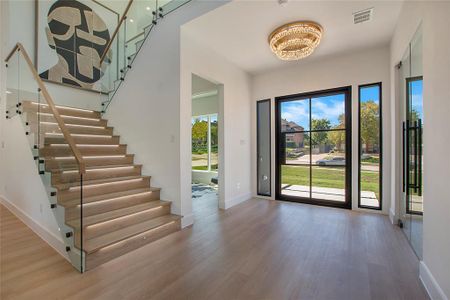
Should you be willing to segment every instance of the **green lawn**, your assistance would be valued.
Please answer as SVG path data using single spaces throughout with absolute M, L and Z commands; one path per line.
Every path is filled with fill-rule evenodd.
M 313 166 L 312 171 L 312 185 L 318 187 L 345 189 L 345 171 L 343 167 L 325 167 Z M 299 185 L 304 185 L 309 186 L 309 166 L 282 166 L 282 184 Z M 378 178 L 379 176 L 377 172 L 361 171 L 361 187 L 363 191 L 370 191 L 374 192 L 379 199 L 378 182 Z
M 205 171 L 209 168 L 206 166 L 194 166 L 193 165 L 192 170 L 203 170 Z M 215 164 L 211 165 L 211 171 L 217 171 L 218 167 L 218 164 Z

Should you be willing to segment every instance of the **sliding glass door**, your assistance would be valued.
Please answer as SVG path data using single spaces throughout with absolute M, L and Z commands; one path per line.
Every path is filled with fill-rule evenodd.
M 406 51 L 401 63 L 398 65 L 399 69 L 400 97 L 401 101 L 402 121 L 402 151 L 401 155 L 403 163 L 402 181 L 403 185 L 402 195 L 399 205 L 399 223 L 411 244 L 412 247 L 419 258 L 422 258 L 423 220 L 423 195 L 423 128 L 424 124 L 423 113 L 423 85 L 424 81 L 423 77 L 422 58 L 422 30 L 419 28 Z
M 350 105 L 351 87 L 276 98 L 277 170 L 277 199 L 349 208 L 351 207 L 351 110 Z

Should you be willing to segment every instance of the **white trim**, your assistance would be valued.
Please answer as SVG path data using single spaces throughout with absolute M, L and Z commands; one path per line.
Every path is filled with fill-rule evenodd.
M 426 265 L 424 261 L 420 261 L 419 270 L 419 277 L 426 290 L 428 294 L 432 300 L 449 300 L 430 271 Z
M 187 227 L 191 225 L 193 225 L 194 221 L 194 217 L 193 214 L 188 214 L 190 215 L 183 216 L 181 220 L 181 228 L 183 228 Z
M 65 249 L 66 246 L 63 241 L 56 236 L 34 220 L 22 210 L 11 202 L 7 200 L 5 196 L 0 196 L 0 203 L 3 205 L 12 213 L 26 225 L 36 234 L 43 240 L 48 244 L 57 252 L 68 261 L 70 262 L 70 260 Z
M 395 225 L 395 213 L 392 209 L 392 207 L 389 211 L 389 218 L 392 224 Z
M 227 201 L 226 199 L 223 204 L 221 201 L 219 204 L 219 208 L 225 210 L 230 208 L 243 202 L 252 198 L 252 192 L 250 192 L 230 199 Z

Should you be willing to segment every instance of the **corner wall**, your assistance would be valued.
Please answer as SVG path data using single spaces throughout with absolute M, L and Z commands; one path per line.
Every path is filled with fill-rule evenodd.
M 128 145 L 130 153 L 136 153 L 135 161 L 144 165 L 143 174 L 152 175 L 151 185 L 162 188 L 160 199 L 172 201 L 172 213 L 183 215 L 182 226 L 190 225 L 193 221 L 191 205 L 190 172 L 191 166 L 180 171 L 180 162 L 186 159 L 186 153 L 180 152 L 180 145 L 188 140 L 191 133 L 180 132 L 182 127 L 180 117 L 186 120 L 186 116 L 181 116 L 180 103 L 180 26 L 193 19 L 227 2 L 221 1 L 197 1 L 193 0 L 160 20 L 158 24 L 150 34 L 136 58 L 132 68 L 127 74 L 125 81 L 121 86 L 109 107 L 105 116 L 114 127 L 117 134 L 121 135 L 122 141 Z M 188 113 L 189 126 L 192 118 Z M 190 144 L 187 152 L 190 154 Z M 189 185 L 183 184 L 186 180 Z M 181 151 L 187 151 L 184 147 Z
M 188 28 L 183 27 L 181 34 L 181 108 L 180 116 L 181 124 L 181 136 L 186 138 L 182 139 L 181 148 L 182 157 L 181 161 L 182 175 L 183 180 L 181 184 L 184 189 L 183 198 L 185 202 L 191 202 L 191 196 L 186 187 L 190 187 L 188 174 L 191 168 L 191 141 L 190 136 L 191 96 L 191 78 L 194 74 L 223 86 L 223 101 L 219 105 L 219 208 L 226 209 L 250 198 L 251 198 L 251 130 L 250 126 L 251 106 L 251 80 L 248 74 L 218 54 L 210 50 L 207 45 L 202 44 L 191 36 Z
M 432 1 L 424 2 L 406 1 L 403 7 L 391 45 L 391 79 L 394 84 L 396 78 L 394 67 L 400 60 L 421 21 L 423 28 L 423 46 L 424 95 L 423 109 L 425 126 L 423 133 L 424 177 L 423 190 L 424 208 L 423 231 L 423 259 L 420 270 L 420 276 L 432 299 L 443 300 L 450 298 L 450 235 L 448 231 L 450 227 L 450 194 L 448 189 L 450 174 L 450 162 L 447 158 L 450 147 L 449 131 L 450 97 L 450 1 L 436 2 Z M 399 134 L 400 118 L 399 114 L 393 114 L 393 121 L 396 126 L 397 137 L 393 137 L 393 158 L 400 151 L 399 144 L 400 138 Z M 398 180 L 392 180 L 393 200 L 396 204 L 399 196 L 399 190 L 395 191 L 394 188 L 400 186 Z M 392 84 L 391 96 L 395 96 L 397 88 Z M 397 166 L 397 173 L 402 169 Z
M 390 140 L 390 106 L 391 98 L 389 93 L 390 89 L 389 72 L 389 47 L 385 46 L 380 48 L 368 49 L 343 55 L 327 57 L 320 60 L 315 60 L 287 68 L 277 69 L 254 76 L 252 88 L 252 149 L 252 187 L 253 195 L 257 196 L 256 187 L 256 145 L 256 102 L 260 100 L 271 99 L 272 127 L 272 147 L 271 151 L 272 175 L 272 195 L 271 199 L 275 199 L 275 110 L 274 101 L 275 97 L 348 86 L 352 86 L 352 179 L 352 208 L 358 211 L 358 172 L 358 85 L 382 82 L 383 140 Z M 387 214 L 390 207 L 390 191 L 389 187 L 390 177 L 390 143 L 383 143 L 383 180 L 382 213 Z M 364 210 L 366 211 L 377 212 L 373 210 Z

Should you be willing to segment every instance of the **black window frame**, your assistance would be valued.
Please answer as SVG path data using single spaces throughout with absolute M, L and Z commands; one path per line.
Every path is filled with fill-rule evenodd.
M 335 88 L 296 94 L 275 97 L 275 137 L 276 145 L 275 150 L 276 154 L 275 177 L 276 186 L 275 191 L 276 200 L 295 202 L 324 206 L 348 209 L 352 209 L 352 85 Z M 345 187 L 346 193 L 345 198 L 345 202 L 339 202 L 313 198 L 306 198 L 295 196 L 282 195 L 281 190 L 281 162 L 283 161 L 281 147 L 282 146 L 281 139 L 283 134 L 280 127 L 281 119 L 280 108 L 282 103 L 292 101 L 299 100 L 299 98 L 311 98 L 336 94 L 341 94 L 342 92 L 345 96 L 345 122 L 346 126 L 345 131 L 346 154 L 345 158 L 347 162 L 345 168 Z M 311 179 L 312 166 L 310 164 L 310 181 Z M 310 102 L 310 114 L 311 112 L 311 100 Z M 326 131 L 334 131 L 332 130 L 323 130 Z
M 383 91 L 382 86 L 382 82 L 374 82 L 376 83 L 364 84 L 358 86 L 358 208 L 376 210 L 381 211 L 383 208 L 383 145 L 383 128 L 382 103 L 383 98 L 382 93 Z M 374 87 L 376 86 L 379 87 L 379 138 L 380 136 L 379 144 L 379 198 L 379 207 L 374 207 L 365 205 L 361 205 L 361 156 L 362 150 L 361 135 L 361 90 L 365 88 Z

